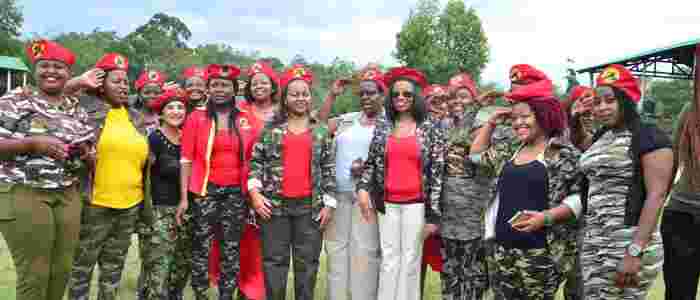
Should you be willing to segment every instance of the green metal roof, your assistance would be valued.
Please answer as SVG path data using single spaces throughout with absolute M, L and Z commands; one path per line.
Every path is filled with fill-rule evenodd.
M 14 57 L 0 56 L 0 69 L 7 69 L 21 71 L 29 72 L 30 71 L 28 67 L 23 63 L 21 59 Z
M 648 63 L 650 59 L 659 62 L 672 62 L 692 67 L 694 63 L 694 53 L 695 45 L 700 44 L 700 37 L 692 40 L 673 44 L 669 46 L 657 48 L 645 51 L 632 55 L 611 60 L 607 62 L 589 67 L 577 70 L 577 73 L 592 72 L 596 72 L 611 64 L 620 64 L 628 67 L 642 63 Z

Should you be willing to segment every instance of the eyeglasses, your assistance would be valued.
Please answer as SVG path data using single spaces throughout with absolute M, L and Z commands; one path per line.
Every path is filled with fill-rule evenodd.
M 401 93 L 397 92 L 392 92 L 391 95 L 392 98 L 402 97 L 407 98 L 413 98 L 414 96 L 415 95 L 411 92 L 405 92 Z
M 361 97 L 366 97 L 364 96 L 371 97 L 372 97 L 378 94 L 378 91 L 374 90 L 375 91 L 362 91 L 362 89 L 359 93 L 360 98 Z

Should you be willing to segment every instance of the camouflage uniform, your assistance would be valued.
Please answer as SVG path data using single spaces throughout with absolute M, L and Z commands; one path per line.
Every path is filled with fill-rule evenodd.
M 90 171 L 84 179 L 86 183 L 87 204 L 83 209 L 81 219 L 80 243 L 75 255 L 69 290 L 69 298 L 73 300 L 87 300 L 90 294 L 90 284 L 95 263 L 100 269 L 98 299 L 116 299 L 128 250 L 131 244 L 131 236 L 136 230 L 137 221 L 141 219 L 151 225 L 154 220 L 154 212 L 150 195 L 150 175 L 150 157 L 143 170 L 144 198 L 141 203 L 133 207 L 125 209 L 116 209 L 91 205 L 94 185 L 94 170 Z M 79 104 L 86 109 L 90 122 L 96 129 L 95 136 L 99 139 L 103 130 L 107 116 L 111 106 L 100 99 L 92 97 L 82 97 Z M 129 119 L 138 132 L 146 138 L 146 130 L 142 114 L 138 111 L 128 108 Z
M 578 254 L 577 241 L 581 229 L 578 220 L 556 225 L 548 228 L 546 236 L 547 248 L 526 250 L 516 249 L 507 249 L 494 243 L 489 260 L 489 266 L 490 276 L 496 293 L 511 297 L 527 297 L 529 291 L 517 290 L 520 286 L 529 289 L 538 289 L 551 294 L 546 294 L 544 298 L 553 296 L 562 280 L 562 274 L 568 273 L 574 266 Z M 562 137 L 554 137 L 549 139 L 547 146 L 540 159 L 546 168 L 548 176 L 548 207 L 553 208 L 562 205 L 565 198 L 576 195 L 580 196 L 583 180 L 583 176 L 577 169 L 580 151 L 572 145 L 570 141 Z M 500 174 L 504 166 L 520 148 L 514 152 L 503 152 L 497 147 L 490 147 L 487 151 L 478 156 L 481 163 L 496 171 L 496 174 Z M 544 265 L 556 270 L 552 276 L 536 277 L 529 278 L 528 274 L 536 275 L 540 273 Z M 522 277 L 511 277 L 514 268 L 518 268 Z M 521 282 L 506 282 L 502 279 L 517 280 Z M 532 265 L 532 262 L 539 262 L 543 265 Z M 539 282 L 538 286 L 532 287 L 533 282 Z M 517 255 L 514 260 L 510 255 Z M 550 286 L 556 287 L 551 291 Z
M 624 225 L 626 197 L 631 186 L 634 169 L 632 159 L 629 154 L 633 135 L 629 130 L 620 132 L 609 131 L 602 136 L 581 156 L 580 167 L 589 180 L 588 204 L 581 259 L 584 278 L 584 294 L 587 299 L 645 299 L 647 294 L 663 264 L 663 250 L 661 238 L 657 228 L 654 232 L 642 258 L 639 287 L 621 289 L 615 286 L 615 278 L 618 265 L 622 260 L 629 245 L 633 240 L 637 227 Z
M 321 209 L 327 205 L 334 206 L 336 190 L 335 183 L 335 149 L 333 139 L 325 125 L 313 121 L 312 130 L 313 146 L 311 161 L 312 195 L 310 199 L 298 199 L 288 200 L 281 196 L 283 175 L 283 145 L 282 140 L 287 133 L 287 122 L 264 129 L 258 142 L 254 145 L 249 174 L 249 187 L 260 189 L 263 195 L 273 203 L 272 218 L 261 224 L 261 233 L 266 292 L 268 300 L 278 300 L 285 299 L 291 247 L 293 255 L 296 299 L 313 300 L 319 262 L 322 239 L 318 219 Z
M 192 202 L 192 224 L 193 228 L 192 251 L 192 286 L 196 299 L 201 300 L 208 299 L 207 292 L 209 285 L 208 275 L 209 261 L 209 255 L 214 235 L 213 226 L 220 224 L 222 229 L 221 250 L 222 274 L 219 279 L 219 291 L 220 299 L 230 299 L 237 287 L 238 274 L 240 270 L 240 249 L 239 245 L 248 212 L 248 206 L 242 195 L 239 187 L 233 187 L 219 186 L 209 182 L 206 196 L 195 198 Z
M 180 300 L 184 299 L 184 290 L 190 278 L 192 270 L 192 246 L 193 226 L 191 216 L 191 209 L 188 209 L 183 218 L 183 225 L 175 227 L 175 243 L 171 258 L 169 261 L 169 279 L 167 287 L 168 291 L 167 294 L 170 300 Z
M 48 157 L 34 154 L 19 154 L 14 156 L 0 155 L 0 230 L 6 242 L 13 260 L 17 274 L 16 293 L 18 299 L 41 300 L 62 298 L 65 290 L 78 238 L 81 203 L 78 188 L 79 172 L 84 170 L 84 164 L 78 160 L 58 161 Z M 20 139 L 32 136 L 49 136 L 57 138 L 66 143 L 90 137 L 92 129 L 87 124 L 87 113 L 77 105 L 77 99 L 65 97 L 60 104 L 52 104 L 35 93 L 30 95 L 6 95 L 0 99 L 0 139 Z

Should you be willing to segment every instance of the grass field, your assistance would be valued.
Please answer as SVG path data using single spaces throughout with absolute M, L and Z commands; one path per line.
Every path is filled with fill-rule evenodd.
M 5 244 L 4 240 L 0 239 L 0 300 L 16 299 L 14 286 L 16 278 L 12 261 Z M 135 237 L 130 250 L 120 292 L 120 299 L 126 300 L 135 298 L 135 291 L 138 272 L 140 266 L 137 253 L 137 243 Z M 438 274 L 431 272 L 428 276 L 424 299 L 435 300 L 440 299 L 440 284 Z M 647 299 L 663 299 L 664 291 L 663 282 L 659 276 L 654 287 Z M 325 288 L 325 276 L 319 276 L 317 287 L 316 299 L 323 299 L 323 291 Z M 96 276 L 94 277 L 92 287 L 92 299 L 96 298 L 97 289 Z M 322 257 L 320 274 L 325 274 L 325 261 Z M 186 292 L 186 299 L 192 299 L 191 292 L 188 288 Z M 287 298 L 292 300 L 291 293 Z M 215 299 L 212 291 L 211 299 Z M 560 295 L 557 299 L 563 299 Z

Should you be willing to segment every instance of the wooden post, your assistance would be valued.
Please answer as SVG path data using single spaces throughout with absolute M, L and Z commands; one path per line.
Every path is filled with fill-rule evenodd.
M 12 78 L 12 74 L 10 69 L 8 69 L 7 72 L 7 82 L 6 93 L 9 93 L 11 90 Z

